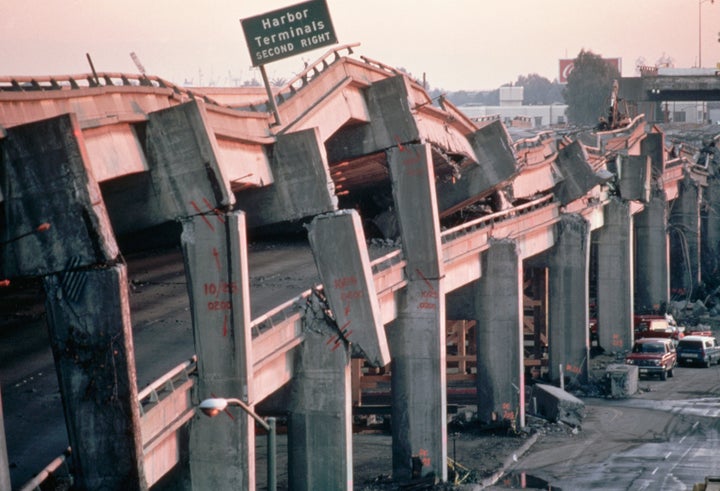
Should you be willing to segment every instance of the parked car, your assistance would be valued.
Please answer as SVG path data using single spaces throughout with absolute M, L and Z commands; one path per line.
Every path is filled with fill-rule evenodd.
M 679 365 L 698 365 L 708 367 L 713 363 L 720 364 L 720 349 L 715 338 L 710 336 L 696 335 L 688 335 L 679 341 L 676 350 Z
M 643 338 L 635 341 L 632 350 L 626 358 L 626 364 L 638 366 L 640 376 L 647 375 L 658 375 L 662 381 L 673 376 L 673 370 L 677 363 L 676 351 L 674 345 L 673 340 L 669 338 Z
M 670 338 L 676 341 L 683 338 L 685 334 L 685 326 L 678 326 L 673 317 L 668 314 L 663 315 L 636 315 L 634 318 L 634 333 L 635 339 L 656 337 L 659 338 Z

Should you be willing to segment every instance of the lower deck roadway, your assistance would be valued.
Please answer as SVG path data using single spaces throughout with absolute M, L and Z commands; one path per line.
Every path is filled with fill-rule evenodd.
M 44 297 L 41 282 L 31 281 L 26 288 L 12 288 L 0 290 L 0 382 L 12 485 L 16 489 L 69 447 L 59 391 L 45 318 Z M 194 354 L 192 326 L 182 255 L 179 248 L 126 256 L 138 386 L 140 390 Z M 248 245 L 248 256 L 252 310 L 252 318 L 256 318 L 276 306 L 297 296 L 319 282 L 318 276 L 310 248 L 306 241 L 284 242 L 259 242 Z M 389 247 L 371 248 L 371 257 L 385 255 L 393 250 Z

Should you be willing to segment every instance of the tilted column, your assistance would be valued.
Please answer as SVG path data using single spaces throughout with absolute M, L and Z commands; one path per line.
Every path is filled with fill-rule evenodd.
M 680 184 L 679 196 L 671 205 L 669 221 L 670 221 L 670 285 L 671 291 L 683 295 L 692 296 L 701 282 L 700 257 L 700 243 L 701 237 L 700 222 L 700 205 L 702 197 L 702 190 L 699 184 L 686 176 Z
M 669 246 L 668 223 L 668 208 L 665 193 L 661 191 L 655 191 L 643 211 L 634 216 L 634 228 L 636 237 L 635 260 L 635 290 L 634 311 L 639 314 L 656 313 L 663 310 L 669 299 Z
M 69 270 L 59 274 L 45 276 L 46 308 L 50 330 L 50 339 L 57 371 L 70 443 L 73 453 L 73 474 L 77 488 L 84 490 L 107 489 L 147 489 L 143 475 L 143 457 L 130 315 L 127 270 L 123 263 L 105 269 Z
M 599 345 L 607 352 L 620 352 L 631 348 L 633 341 L 633 301 L 634 295 L 633 222 L 629 204 L 613 197 L 604 208 L 604 226 L 596 232 L 598 257 L 597 272 L 597 297 Z
M 45 288 L 48 329 L 62 398 L 66 424 L 73 455 L 72 462 L 75 489 L 108 489 L 147 490 L 143 467 L 143 456 L 129 305 L 126 267 L 122 263 L 103 198 L 93 175 L 79 123 L 73 113 L 56 117 L 12 127 L 0 142 L 3 177 L 1 181 L 4 211 L 0 237 L 5 245 L 1 248 L 3 277 L 42 276 Z
M 332 320 L 325 317 L 326 306 L 314 309 L 304 317 L 304 339 L 295 365 L 289 421 L 289 441 L 290 483 L 293 490 L 331 489 L 351 491 L 353 487 L 352 458 L 352 410 L 350 368 L 350 349 L 357 356 L 363 356 L 374 366 L 386 366 L 390 358 L 360 216 L 352 209 L 317 216 L 308 227 L 308 236 L 323 287 L 322 294 L 332 313 Z M 315 306 L 319 300 L 312 296 Z
M 242 399 L 250 408 L 254 405 L 252 385 L 249 380 L 252 375 L 249 287 L 245 222 L 242 212 L 201 215 L 183 220 L 182 242 L 188 288 L 190 298 L 198 372 L 197 390 L 198 402 L 210 397 Z M 233 406 L 227 412 L 210 419 L 199 413 L 192 422 L 190 429 L 190 470 L 193 489 L 233 490 L 250 491 L 255 490 L 255 441 L 254 422 L 249 414 Z
M 483 423 L 494 423 L 502 420 L 524 426 L 524 384 L 523 347 L 523 277 L 522 262 L 515 243 L 511 241 L 499 241 L 493 240 L 488 251 L 483 254 L 482 263 L 483 276 L 478 281 L 475 300 L 477 314 L 476 331 L 478 416 Z
M 413 459 L 422 463 L 421 476 L 433 473 L 442 480 L 447 480 L 446 369 L 445 298 L 439 224 L 430 146 L 425 144 L 410 144 L 391 148 L 387 153 L 406 266 L 407 286 L 399 300 L 397 319 L 387 330 L 392 358 L 392 405 L 393 475 L 397 480 L 411 477 Z
M 556 243 L 549 253 L 549 348 L 548 352 L 549 374 L 552 381 L 558 381 L 560 377 L 560 366 L 565 377 L 572 382 L 584 383 L 587 379 L 589 363 L 589 315 L 588 311 L 589 301 L 588 285 L 589 267 L 590 229 L 586 220 L 580 215 L 563 215 L 560 222 L 556 225 Z

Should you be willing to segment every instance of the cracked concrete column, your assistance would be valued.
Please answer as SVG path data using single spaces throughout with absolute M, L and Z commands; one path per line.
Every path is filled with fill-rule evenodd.
M 492 240 L 490 247 L 482 256 L 482 276 L 478 281 L 475 298 L 477 363 L 477 392 L 478 416 L 483 423 L 514 422 L 520 427 L 524 426 L 525 407 L 523 349 L 523 269 L 517 246 L 512 240 Z
M 351 380 L 349 344 L 335 324 L 324 317 L 325 306 L 315 294 L 309 300 L 312 306 L 303 318 L 304 340 L 298 349 L 295 364 L 295 376 L 292 383 L 288 422 L 288 480 L 291 491 L 340 490 L 352 491 L 353 486 Z
M 393 475 L 397 480 L 411 478 L 413 458 L 422 463 L 421 476 L 433 473 L 443 481 L 447 480 L 446 377 L 446 350 L 444 273 L 437 204 L 430 146 L 426 144 L 404 144 L 389 149 L 387 153 L 406 266 L 407 286 L 399 300 L 397 320 L 387 330 L 392 358 L 392 405 Z
M 560 380 L 560 365 L 565 378 L 573 382 L 583 383 L 587 381 L 589 365 L 589 291 L 589 266 L 590 226 L 581 215 L 562 215 L 561 220 L 556 225 L 556 242 L 549 254 L 549 328 L 548 371 L 550 379 L 555 382 Z
M 716 274 L 715 272 L 720 270 L 720 179 L 716 176 L 709 176 L 705 190 L 704 197 L 702 206 L 703 210 L 703 247 L 701 256 L 703 261 L 702 266 L 702 271 L 711 274 Z
M 634 219 L 634 229 L 636 238 L 635 259 L 635 277 L 634 288 L 635 292 L 634 309 L 636 313 L 642 314 L 660 312 L 666 305 L 669 299 L 669 246 L 668 223 L 668 207 L 664 191 L 655 191 L 646 205 L 644 210 L 636 215 Z
M 43 277 L 47 297 L 46 306 L 52 347 L 63 399 L 63 405 L 73 456 L 73 476 L 80 489 L 147 489 L 143 473 L 143 456 L 130 316 L 126 265 L 120 264 L 105 269 L 71 270 Z
M 183 220 L 182 242 L 188 288 L 190 298 L 198 372 L 197 390 L 198 402 L 211 397 L 242 399 L 251 409 L 254 404 L 252 385 L 252 350 L 250 324 L 250 305 L 245 221 L 243 212 L 228 212 L 194 216 Z M 190 429 L 190 475 L 193 489 L 233 490 L 250 491 L 255 489 L 255 429 L 252 417 L 239 408 L 233 407 L 225 413 L 211 419 L 199 413 L 192 421 Z
M 119 252 L 101 193 L 92 173 L 79 123 L 73 114 L 61 116 L 10 128 L 1 143 L 3 167 L 2 191 L 5 212 L 2 233 L 2 277 L 42 276 L 45 290 L 48 327 L 73 457 L 73 474 L 77 489 L 116 489 L 147 490 L 143 467 L 143 454 L 127 285 L 127 272 L 119 257 Z M 41 224 L 47 224 L 44 232 L 27 234 Z
M 702 282 L 701 261 L 700 255 L 701 249 L 701 235 L 700 206 L 702 198 L 702 189 L 700 184 L 686 175 L 681 183 L 678 198 L 671 203 L 669 220 L 670 224 L 670 285 L 671 291 L 683 296 L 691 297 Z
M 633 324 L 634 272 L 633 249 L 634 245 L 633 224 L 629 203 L 613 197 L 604 208 L 604 226 L 596 232 L 596 240 L 598 257 L 597 274 L 597 297 L 599 345 L 607 352 L 620 352 L 631 348 L 633 341 Z

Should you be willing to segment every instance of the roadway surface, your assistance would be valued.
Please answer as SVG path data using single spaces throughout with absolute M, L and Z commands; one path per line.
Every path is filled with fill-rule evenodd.
M 639 386 L 641 391 L 632 398 L 621 400 L 590 398 L 584 399 L 588 413 L 578 434 L 570 437 L 564 434 L 556 436 L 550 434 L 540 438 L 528 453 L 521 457 L 508 474 L 490 489 L 517 489 L 522 478 L 529 484 L 552 490 L 575 491 L 584 490 L 627 491 L 649 490 L 654 491 L 692 490 L 695 483 L 703 482 L 706 475 L 720 475 L 720 366 L 706 368 L 680 367 L 674 370 L 675 376 L 665 381 L 654 379 L 641 379 Z M 524 489 L 537 489 L 529 486 Z
M 0 289 L 0 382 L 12 485 L 14 490 L 26 482 L 69 446 L 57 379 L 47 330 L 42 286 L 34 283 L 23 289 Z M 178 249 L 126 256 L 136 366 L 139 390 L 194 355 L 192 326 L 182 253 Z M 252 317 L 257 317 L 275 306 L 293 298 L 320 281 L 309 246 L 304 242 L 279 243 L 257 243 L 249 247 L 248 258 L 250 274 Z

